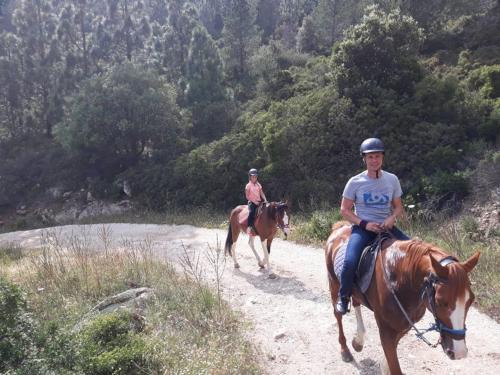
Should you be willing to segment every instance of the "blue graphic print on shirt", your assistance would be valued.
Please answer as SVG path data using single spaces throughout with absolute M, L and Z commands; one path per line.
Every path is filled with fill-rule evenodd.
M 389 203 L 390 199 L 388 195 L 384 194 L 372 194 L 372 192 L 365 192 L 363 195 L 364 202 L 366 205 L 375 206 L 375 205 L 380 206 L 386 205 Z

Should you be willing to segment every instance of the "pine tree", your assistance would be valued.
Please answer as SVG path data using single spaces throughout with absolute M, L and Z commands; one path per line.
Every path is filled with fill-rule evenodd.
M 298 32 L 297 37 L 297 50 L 300 52 L 310 53 L 318 51 L 318 43 L 317 38 L 315 33 L 314 22 L 311 16 L 306 16 L 303 20 L 302 25 Z
M 226 11 L 224 19 L 224 28 L 222 34 L 222 39 L 224 47 L 223 52 L 226 74 L 230 82 L 234 85 L 242 84 L 244 88 L 249 86 L 249 68 L 248 64 L 250 56 L 256 48 L 260 39 L 258 30 L 255 24 L 256 14 L 254 4 L 247 0 L 227 0 L 225 7 Z
M 225 98 L 225 90 L 223 86 L 223 71 L 218 49 L 211 37 L 203 27 L 197 26 L 193 31 L 189 49 L 186 77 L 188 85 L 186 92 L 187 105 L 191 105 L 205 102 L 218 101 Z

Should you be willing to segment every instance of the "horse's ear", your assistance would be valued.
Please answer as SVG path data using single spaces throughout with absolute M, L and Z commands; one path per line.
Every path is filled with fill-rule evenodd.
M 480 252 L 476 250 L 475 254 L 465 261 L 461 263 L 462 266 L 467 273 L 471 272 L 473 268 L 477 265 L 480 256 Z
M 435 259 L 431 254 L 430 256 L 432 267 L 437 276 L 442 279 L 447 279 L 448 277 L 448 269 L 446 266 L 442 266 L 439 262 L 439 261 Z

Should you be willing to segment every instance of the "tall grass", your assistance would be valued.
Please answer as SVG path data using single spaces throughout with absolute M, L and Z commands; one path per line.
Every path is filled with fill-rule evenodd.
M 183 254 L 181 271 L 168 261 L 159 261 L 156 255 L 154 242 L 148 238 L 142 241 L 122 240 L 115 244 L 110 226 L 100 225 L 96 236 L 91 236 L 93 228 L 85 225 L 81 232 L 63 238 L 56 228 L 43 233 L 41 248 L 34 253 L 24 252 L 26 256 L 9 264 L 9 277 L 27 291 L 30 309 L 42 327 L 57 326 L 58 337 L 65 337 L 64 343 L 77 339 L 72 336 L 75 328 L 93 314 L 88 314 L 100 300 L 133 287 L 146 286 L 154 289 L 154 297 L 145 313 L 146 329 L 140 336 L 140 340 L 133 350 L 145 349 L 143 355 L 147 360 L 141 363 L 140 373 L 180 374 L 217 373 L 226 374 L 243 373 L 247 374 L 262 373 L 256 360 L 255 349 L 243 336 L 244 326 L 240 319 L 223 300 L 220 282 L 224 268 L 224 258 L 219 247 L 208 250 L 208 261 L 189 254 L 186 249 Z M 215 275 L 215 283 L 208 285 L 205 276 L 209 271 Z M 57 373 L 68 371 L 68 367 L 51 369 Z M 213 268 L 208 270 L 201 265 L 207 263 Z M 87 368 L 100 368 L 101 364 L 93 366 Z M 95 343 L 84 346 L 94 348 Z M 130 349 L 123 347 L 126 353 L 130 353 Z M 62 353 L 52 353 L 56 358 Z M 112 320 L 110 324 L 120 323 Z M 127 354 L 136 358 L 136 354 Z

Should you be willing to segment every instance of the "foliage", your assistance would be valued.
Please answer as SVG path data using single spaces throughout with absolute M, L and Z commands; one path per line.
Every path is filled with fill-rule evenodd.
M 349 29 L 344 40 L 335 48 L 332 57 L 332 64 L 338 89 L 340 93 L 347 96 L 357 103 L 364 99 L 379 99 L 385 95 L 395 93 L 401 96 L 412 94 L 415 82 L 420 80 L 422 73 L 417 61 L 417 55 L 422 39 L 422 31 L 413 19 L 402 15 L 398 12 L 384 13 L 377 8 L 371 8 L 361 23 Z M 389 89 L 389 93 L 384 92 Z
M 2 373 L 12 367 L 18 367 L 29 357 L 35 349 L 33 339 L 33 332 L 36 328 L 32 319 L 28 313 L 25 298 L 20 288 L 0 276 L 0 315 L 2 318 L 0 321 L 0 370 Z
M 114 176 L 137 164 L 140 160 L 154 157 L 159 154 L 169 158 L 175 158 L 183 148 L 181 139 L 183 130 L 180 111 L 175 101 L 175 93 L 171 86 L 165 83 L 154 73 L 128 64 L 117 67 L 108 74 L 91 79 L 73 99 L 66 120 L 59 125 L 57 135 L 59 140 L 70 150 L 81 156 L 82 161 L 100 177 Z
M 123 312 L 104 315 L 96 318 L 78 334 L 80 356 L 80 365 L 85 373 L 100 374 L 139 374 L 143 373 L 143 369 L 147 362 L 147 346 L 145 341 L 135 332 L 133 316 L 127 312 Z
M 21 0 L 2 6 L 5 15 L 0 18 L 0 155 L 0 206 L 15 206 L 37 201 L 47 190 L 56 186 L 73 190 L 90 189 L 95 197 L 116 199 L 113 182 L 127 177 L 139 200 L 154 209 L 200 204 L 227 208 L 242 201 L 241 185 L 245 183 L 245 171 L 253 165 L 262 169 L 265 189 L 277 199 L 285 194 L 305 209 L 319 201 L 337 204 L 345 181 L 362 167 L 356 149 L 364 137 L 379 136 L 387 143 L 386 168 L 399 176 L 412 201 L 467 195 L 462 178 L 483 155 L 473 155 L 470 144 L 484 140 L 489 148 L 497 146 L 500 127 L 498 84 L 500 6 L 495 1 L 377 1 L 285 0 L 143 1 L 139 0 L 81 1 Z M 29 219 L 18 222 L 30 226 Z
M 316 241 L 323 243 L 330 234 L 332 230 L 332 226 L 336 221 L 342 220 L 341 216 L 338 211 L 314 211 L 311 216 L 309 220 L 302 226 L 298 227 L 299 234 L 295 234 L 301 238 L 305 238 L 309 240 Z

